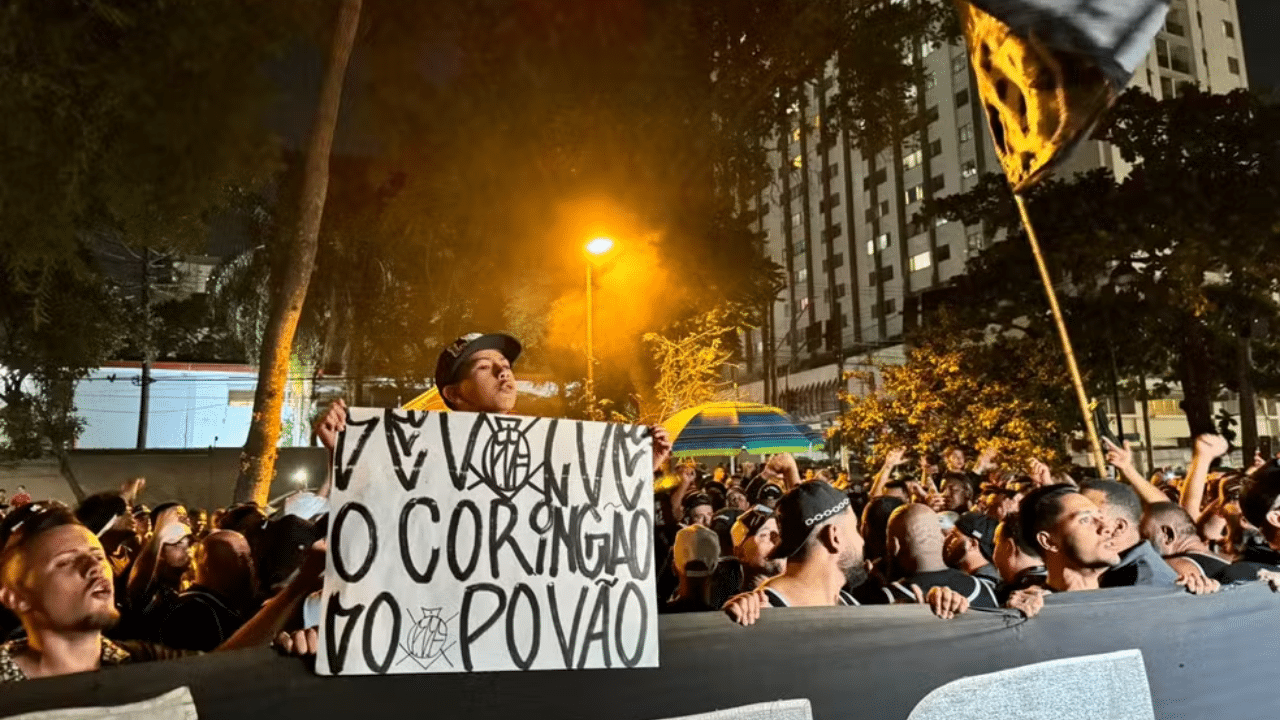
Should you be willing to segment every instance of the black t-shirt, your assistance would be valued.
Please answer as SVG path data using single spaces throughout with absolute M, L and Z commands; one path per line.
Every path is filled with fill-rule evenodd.
M 997 587 L 996 593 L 998 602 L 1003 607 L 1013 592 L 1024 590 L 1034 587 L 1047 587 L 1048 579 L 1047 569 L 1043 566 L 1037 566 L 1025 569 L 1017 574 L 1011 583 L 1000 583 Z
M 889 584 L 884 591 L 890 602 L 915 602 L 915 596 L 911 589 L 912 584 L 918 586 L 925 595 L 934 587 L 947 587 L 959 593 L 967 598 L 971 608 L 995 609 L 999 607 L 994 590 L 989 584 L 959 570 L 948 568 L 943 570 L 917 574 Z
M 161 644 L 170 648 L 208 652 L 218 647 L 235 633 L 245 621 L 244 617 L 232 607 L 228 600 L 212 590 L 199 585 L 194 585 L 171 602 L 159 627 L 159 638 Z
M 1201 570 L 1201 574 L 1209 578 L 1217 579 L 1217 575 L 1226 569 L 1230 563 L 1216 556 L 1202 553 L 1189 552 L 1172 555 L 1169 559 L 1178 558 L 1186 560 L 1196 565 Z
M 1280 571 L 1280 566 L 1272 565 L 1246 560 L 1241 560 L 1226 566 L 1211 577 L 1223 584 L 1229 584 L 1237 582 L 1244 582 L 1257 580 L 1259 570 Z

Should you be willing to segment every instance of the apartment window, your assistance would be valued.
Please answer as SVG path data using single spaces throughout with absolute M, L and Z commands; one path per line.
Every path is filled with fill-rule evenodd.
M 891 239 L 889 233 L 883 233 L 874 240 L 867 241 L 866 246 L 868 255 L 874 255 L 877 244 L 880 250 L 888 248 L 891 243 Z
M 1168 46 L 1167 42 L 1162 39 L 1157 39 L 1155 44 L 1156 46 L 1157 61 L 1159 66 L 1165 68 L 1169 68 L 1170 64 Z
M 1223 29 L 1224 35 L 1228 38 L 1235 38 L 1235 31 L 1233 23 L 1229 21 L 1223 20 Z
M 842 224 L 836 224 L 825 230 L 824 235 L 826 240 L 829 241 L 840 236 L 842 233 Z
M 935 139 L 930 142 L 929 147 L 929 151 L 930 157 L 936 157 L 942 154 L 942 144 L 940 139 Z
M 921 164 L 923 158 L 923 154 L 922 150 L 917 150 L 904 156 L 903 161 L 903 167 L 904 171 L 909 170 L 918 166 Z
M 796 240 L 793 244 L 793 256 L 802 256 L 807 252 L 808 248 L 807 242 L 801 239 L 802 240 Z
M 798 286 L 807 282 L 808 276 L 808 268 L 802 268 L 794 272 L 794 284 Z
M 792 185 L 790 195 L 793 200 L 799 198 L 803 193 L 803 185 L 797 182 L 796 184 Z
M 896 312 L 896 301 L 893 299 L 886 299 L 883 304 L 872 304 L 872 315 L 875 317 L 885 317 Z
M 977 173 L 976 161 L 970 160 L 964 162 L 962 165 L 962 177 L 967 178 L 974 177 Z
M 1227 57 L 1227 66 L 1230 73 L 1236 75 L 1240 75 L 1240 67 L 1238 59 L 1233 57 Z
M 905 204 L 910 204 L 918 201 L 923 198 L 923 184 L 918 184 L 907 189 L 904 194 L 905 200 Z
M 936 88 L 936 78 L 934 74 L 931 70 L 926 70 L 924 74 L 924 86 L 926 90 Z
M 929 251 L 925 251 L 911 257 L 909 261 L 910 270 L 914 272 L 928 268 L 932 265 L 931 255 Z
M 1160 78 L 1161 98 L 1166 99 L 1170 99 L 1174 97 L 1174 86 L 1171 78 L 1162 75 Z
M 951 67 L 953 73 L 963 73 L 966 69 L 966 62 L 967 56 L 962 54 L 952 58 Z
M 835 297 L 840 298 L 845 297 L 847 289 L 845 283 L 838 283 L 835 288 Z
M 932 123 L 938 121 L 940 116 L 939 111 L 937 106 L 932 106 L 927 109 L 925 115 L 925 119 L 927 123 Z
M 940 216 L 935 218 L 934 227 L 940 227 L 950 222 L 947 218 Z
M 864 191 L 869 191 L 873 185 L 878 185 L 884 183 L 887 178 L 887 169 L 881 168 L 871 175 L 871 176 L 864 178 L 863 187 Z
M 972 127 L 969 123 L 959 128 L 959 140 L 962 142 L 966 142 L 972 140 Z
M 842 267 L 844 263 L 843 254 L 836 254 L 831 259 L 823 261 L 823 268 L 824 272 L 829 271 L 833 269 Z
M 801 168 L 803 165 L 803 156 L 798 154 L 792 158 L 791 164 L 793 168 Z
M 838 207 L 840 204 L 840 195 L 837 193 L 830 196 L 819 204 L 820 212 L 824 212 L 828 209 Z
M 797 127 L 792 129 L 791 134 L 791 141 L 794 143 L 799 143 L 801 136 L 801 129 Z
M 935 193 L 939 192 L 945 189 L 946 183 L 945 176 L 941 174 L 932 177 L 930 181 L 930 190 Z
M 936 262 L 940 262 L 951 259 L 951 249 L 950 245 L 942 245 L 937 248 L 935 255 Z
M 868 223 L 872 223 L 877 217 L 875 208 L 868 208 L 865 212 L 865 221 Z
M 969 100 L 969 93 L 967 89 L 959 91 L 955 96 L 955 107 L 962 107 L 968 104 Z
M 796 212 L 791 215 L 790 222 L 792 228 L 797 228 L 801 225 L 802 219 L 802 212 Z
M 889 214 L 890 211 L 889 202 L 888 200 L 882 200 L 879 205 L 880 215 L 882 217 Z
M 838 163 L 832 163 L 826 168 L 824 172 L 827 179 L 831 179 L 839 175 L 840 168 Z

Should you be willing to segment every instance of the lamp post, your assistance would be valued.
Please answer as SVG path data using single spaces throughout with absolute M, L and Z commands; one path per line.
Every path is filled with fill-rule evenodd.
M 596 407 L 594 387 L 593 323 L 593 283 L 594 259 L 589 256 L 586 269 L 586 354 L 587 368 L 585 392 L 588 418 L 592 420 L 596 419 Z M 597 257 L 604 255 L 612 249 L 614 244 L 612 240 L 606 237 L 599 237 L 589 242 L 585 248 L 589 255 Z

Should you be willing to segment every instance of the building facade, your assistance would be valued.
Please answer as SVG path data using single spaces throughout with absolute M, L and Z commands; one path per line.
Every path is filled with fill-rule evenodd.
M 778 405 L 817 429 L 829 425 L 839 411 L 837 394 L 843 370 L 873 370 L 875 365 L 904 359 L 903 336 L 920 320 L 920 298 L 965 271 L 967 260 L 985 248 L 982 227 L 916 221 L 924 200 L 970 190 L 984 173 L 1001 172 L 963 44 L 925 45 L 914 52 L 925 78 L 914 94 L 918 119 L 902 129 L 900 143 L 870 154 L 850 142 L 847 133 L 822 133 L 823 116 L 839 82 L 832 67 L 804 87 L 773 144 L 769 159 L 777 179 L 756 202 L 769 256 L 787 271 L 787 284 L 764 327 L 744 333 L 745 374 L 739 396 Z M 1166 24 L 1130 83 L 1159 98 L 1174 96 L 1187 84 L 1208 92 L 1225 92 L 1248 85 L 1235 0 L 1173 0 Z M 1114 147 L 1091 139 L 1082 143 L 1060 172 L 1066 175 L 1106 166 L 1122 177 L 1129 170 Z M 857 380 L 848 389 L 858 393 Z

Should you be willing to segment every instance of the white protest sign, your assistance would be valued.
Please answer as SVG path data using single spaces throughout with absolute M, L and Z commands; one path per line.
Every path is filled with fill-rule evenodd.
M 657 667 L 658 661 L 651 438 L 647 427 L 512 416 L 352 408 L 335 450 L 329 522 L 329 559 L 322 599 L 317 673 L 346 675 L 556 669 Z

